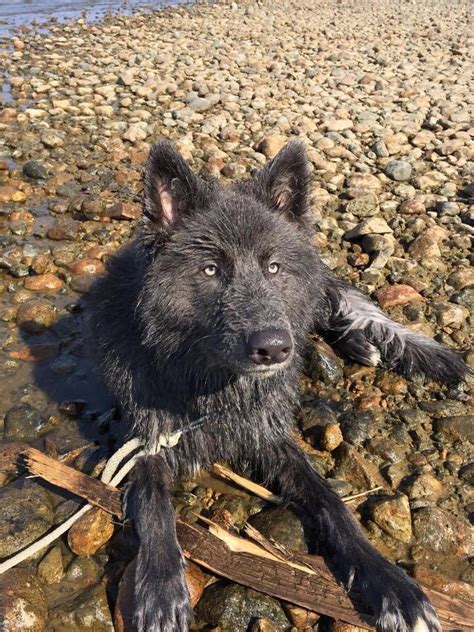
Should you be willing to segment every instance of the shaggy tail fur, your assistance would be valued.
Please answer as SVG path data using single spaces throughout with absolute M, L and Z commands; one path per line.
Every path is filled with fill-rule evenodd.
M 443 383 L 454 384 L 464 380 L 469 370 L 460 353 L 441 345 L 434 340 L 408 329 L 393 321 L 367 297 L 350 286 L 340 286 L 331 289 L 330 299 L 332 312 L 329 330 L 329 337 L 332 344 L 346 356 L 363 364 L 375 366 L 379 365 L 407 376 L 422 374 Z

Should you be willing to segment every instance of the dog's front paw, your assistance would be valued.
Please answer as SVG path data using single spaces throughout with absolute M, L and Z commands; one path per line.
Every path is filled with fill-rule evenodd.
M 399 568 L 386 562 L 383 569 L 379 568 L 371 577 L 362 578 L 361 586 L 374 612 L 376 621 L 376 628 L 378 632 L 441 632 L 441 625 L 431 604 L 418 585 Z
M 146 587 L 140 594 L 136 593 L 135 597 L 136 609 L 134 617 L 134 624 L 137 632 L 187 632 L 192 616 L 192 612 L 189 602 L 189 595 L 184 579 L 180 577 L 165 580 L 155 577 L 150 581 L 145 583 Z

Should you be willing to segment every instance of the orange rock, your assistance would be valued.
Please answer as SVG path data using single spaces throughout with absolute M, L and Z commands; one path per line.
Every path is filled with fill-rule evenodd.
M 105 265 L 100 261 L 96 259 L 80 259 L 73 262 L 69 267 L 69 268 L 73 275 L 79 275 L 85 273 L 91 274 L 95 274 L 102 273 L 105 269 Z
M 34 291 L 40 291 L 53 292 L 57 291 L 64 285 L 63 281 L 51 273 L 47 273 L 25 278 L 24 287 L 29 290 Z
M 99 549 L 112 537 L 114 529 L 111 515 L 99 508 L 95 507 L 79 519 L 70 529 L 68 535 L 68 544 L 72 551 L 77 555 L 85 556 L 94 554 Z
M 383 309 L 393 306 L 406 304 L 413 301 L 424 301 L 425 299 L 414 289 L 409 285 L 398 285 L 388 286 L 377 291 L 376 298 Z

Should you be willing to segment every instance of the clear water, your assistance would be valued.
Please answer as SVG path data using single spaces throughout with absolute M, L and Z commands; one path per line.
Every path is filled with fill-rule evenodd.
M 0 36 L 9 35 L 16 28 L 22 26 L 29 26 L 34 23 L 42 23 L 54 18 L 62 21 L 84 17 L 89 21 L 101 20 L 105 15 L 112 13 L 130 13 L 138 9 L 152 10 L 161 8 L 165 6 L 174 6 L 189 3 L 185 0 L 0 0 Z

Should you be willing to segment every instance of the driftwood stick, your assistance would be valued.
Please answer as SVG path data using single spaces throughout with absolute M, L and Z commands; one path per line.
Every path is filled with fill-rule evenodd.
M 185 556 L 216 574 L 297 605 L 367 629 L 372 629 L 366 617 L 363 605 L 356 595 L 350 599 L 343 588 L 335 580 L 321 557 L 291 552 L 291 560 L 283 559 L 284 552 L 279 550 L 277 555 L 259 544 L 210 526 L 213 531 L 177 520 L 178 537 Z M 38 476 L 84 498 L 116 516 L 121 497 L 120 491 L 112 485 L 107 485 L 75 470 L 64 477 L 64 471 L 72 469 L 45 455 L 38 458 L 34 450 L 33 457 L 27 449 L 28 459 Z M 446 595 L 423 586 L 424 590 L 433 603 L 445 632 L 471 632 L 474 619 L 474 603 Z M 102 486 L 102 491 L 98 493 L 98 486 Z
M 101 508 L 121 518 L 122 514 L 122 500 L 120 491 L 116 488 L 105 484 L 77 470 L 52 459 L 40 451 L 30 447 L 22 453 L 26 465 L 31 473 L 38 476 L 59 487 L 66 489 L 87 500 L 90 504 Z

